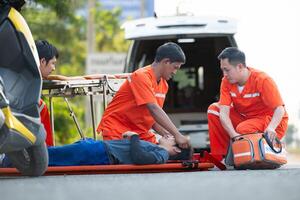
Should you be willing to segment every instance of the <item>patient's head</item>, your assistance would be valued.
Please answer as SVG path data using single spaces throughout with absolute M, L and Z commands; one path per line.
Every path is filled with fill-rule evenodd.
M 167 150 L 169 154 L 169 160 L 187 160 L 191 159 L 193 152 L 192 148 L 190 147 L 186 149 L 179 148 L 175 141 L 175 138 L 171 137 L 162 137 L 159 141 L 159 146 Z

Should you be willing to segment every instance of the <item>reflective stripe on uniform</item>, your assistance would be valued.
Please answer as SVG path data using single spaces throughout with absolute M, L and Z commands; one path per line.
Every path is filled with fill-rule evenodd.
M 131 76 L 128 76 L 127 79 L 130 83 L 131 81 Z
M 44 108 L 45 106 L 45 104 L 42 100 L 42 104 L 39 106 L 38 110 L 40 114 L 41 112 Z
M 161 98 L 165 98 L 166 96 L 166 94 L 161 93 L 157 93 L 156 92 L 155 97 Z
M 237 97 L 237 96 L 234 92 L 230 92 L 231 97 Z
M 249 93 L 251 94 L 246 94 L 242 97 L 245 98 L 252 98 L 260 96 L 260 93 Z
M 208 110 L 207 113 L 213 114 L 217 116 L 221 115 L 218 113 L 220 112 L 218 112 L 214 110 Z

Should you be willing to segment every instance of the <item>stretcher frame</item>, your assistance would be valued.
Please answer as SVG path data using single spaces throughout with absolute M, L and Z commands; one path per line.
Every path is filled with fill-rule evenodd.
M 118 174 L 141 173 L 149 173 L 184 172 L 206 171 L 214 167 L 214 163 L 195 163 L 191 164 L 179 163 L 165 163 L 167 164 L 162 164 L 140 165 L 101 165 L 79 166 L 70 166 L 48 167 L 48 168 L 44 175 L 48 176 L 53 175 L 75 175 L 96 174 Z M 21 176 L 21 174 L 14 168 L 0 168 L 0 176 Z
M 142 173 L 159 173 L 182 172 L 192 172 L 207 171 L 215 167 L 215 166 L 221 170 L 226 170 L 225 164 L 224 165 L 209 154 L 209 153 L 205 151 L 200 154 L 194 154 L 193 160 L 185 161 L 171 161 L 165 164 L 136 165 L 131 164 L 101 165 L 77 166 L 70 166 L 48 167 L 48 168 L 44 175 L 46 176 L 57 175 L 76 175 L 99 174 L 119 174 Z M 0 176 L 21 176 L 21 174 L 14 168 L 0 168 Z
M 112 85 L 112 84 L 124 82 L 129 74 L 119 75 L 104 75 L 100 76 L 96 79 L 84 80 L 44 80 L 42 89 L 43 91 L 43 96 L 48 97 L 49 99 L 49 107 L 51 127 L 53 136 L 53 144 L 55 144 L 54 114 L 53 107 L 53 98 L 59 97 L 64 99 L 70 112 L 70 116 L 72 117 L 75 124 L 78 132 L 81 138 L 84 140 L 85 136 L 81 129 L 75 114 L 69 103 L 68 99 L 77 96 L 89 96 L 89 101 L 91 113 L 93 136 L 94 139 L 97 139 L 94 110 L 93 99 L 94 95 L 102 95 L 102 102 L 103 110 L 107 107 L 108 99 L 108 95 L 113 96 L 116 92 Z

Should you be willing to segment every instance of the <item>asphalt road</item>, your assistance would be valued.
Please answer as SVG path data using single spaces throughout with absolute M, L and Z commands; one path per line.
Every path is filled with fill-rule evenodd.
M 22 177 L 17 178 L 5 177 L 0 178 L 0 200 L 60 200 L 64 199 L 81 200 L 92 199 L 111 200 L 115 199 L 134 200 L 147 200 L 170 199 L 175 200 L 198 199 L 205 200 L 209 199 L 252 200 L 300 200 L 300 165 L 290 165 L 277 170 L 254 170 L 238 171 L 234 170 L 226 171 L 218 171 L 218 170 L 202 172 L 168 173 L 144 174 L 99 175 L 89 175 L 47 176 L 35 178 Z

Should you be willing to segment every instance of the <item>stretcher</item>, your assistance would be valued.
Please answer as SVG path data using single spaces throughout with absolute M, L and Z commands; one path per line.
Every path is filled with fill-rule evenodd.
M 91 112 L 90 115 L 92 123 L 93 133 L 93 138 L 96 139 L 95 115 L 94 100 L 94 96 L 102 96 L 102 106 L 104 111 L 109 101 L 109 97 L 112 97 L 126 79 L 129 74 L 119 74 L 111 75 L 99 74 L 92 76 L 88 76 L 88 80 L 51 80 L 44 80 L 42 90 L 43 88 L 43 96 L 48 97 L 49 99 L 49 108 L 50 112 L 51 126 L 53 134 L 53 144 L 55 140 L 54 127 L 53 98 L 59 97 L 64 99 L 66 103 L 71 116 L 76 126 L 78 133 L 83 140 L 85 136 L 79 124 L 75 114 L 69 103 L 68 99 L 78 96 L 85 96 L 89 97 L 89 104 Z
M 190 163 L 186 163 L 173 163 L 145 165 L 96 165 L 84 166 L 52 167 L 48 167 L 48 168 L 44 175 L 73 175 L 96 174 L 118 174 L 139 173 L 152 173 L 175 172 L 184 172 L 205 171 L 209 169 L 214 167 L 214 164 L 210 163 L 196 163 L 194 162 Z M 14 168 L 0 168 L 0 176 L 17 176 L 22 175 Z
M 203 152 L 202 154 L 194 154 L 193 160 L 187 161 L 171 161 L 165 164 L 138 165 L 119 165 L 100 165 L 78 166 L 72 166 L 52 167 L 48 167 L 48 168 L 44 175 L 46 176 L 57 175 L 76 175 L 99 174 L 118 174 L 141 173 L 156 173 L 179 172 L 191 172 L 208 171 L 216 166 L 221 170 L 225 170 L 226 168 L 223 164 L 216 160 L 207 152 Z M 21 174 L 14 168 L 0 168 L 0 176 L 21 176 Z

